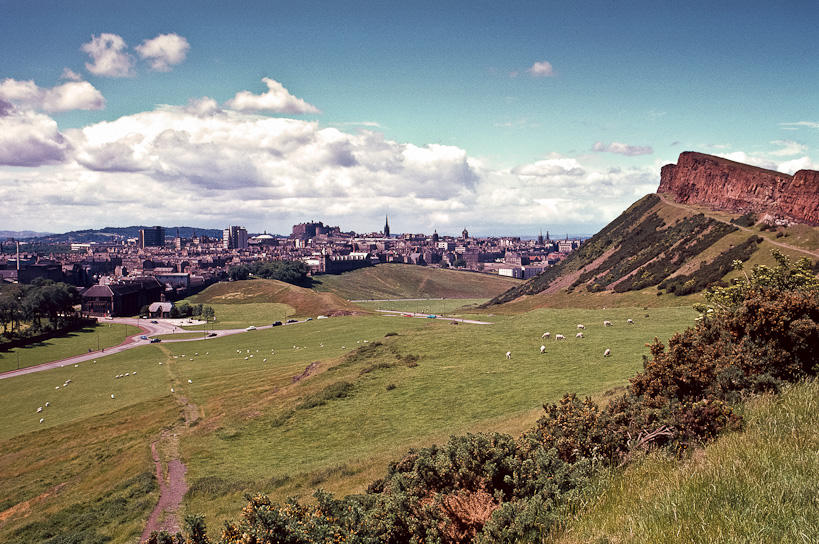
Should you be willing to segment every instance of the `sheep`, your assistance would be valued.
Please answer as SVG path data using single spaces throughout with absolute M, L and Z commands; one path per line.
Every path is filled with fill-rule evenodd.
M 577 340 L 578 339 L 580 339 L 584 338 L 584 336 L 582 332 L 578 332 L 576 335 Z
M 541 345 L 540 349 L 540 353 L 542 354 L 546 353 L 546 347 L 545 345 Z
M 111 394 L 111 399 L 114 399 L 115 397 L 115 395 L 113 394 Z
M 506 359 L 511 359 L 512 357 L 511 351 L 507 351 L 509 352 L 506 352 Z
M 613 326 L 612 322 L 606 320 L 603 322 L 604 326 L 608 327 L 609 326 Z
M 565 340 L 565 336 L 561 334 L 556 334 L 555 336 L 555 340 Z
M 174 393 L 174 388 L 171 388 L 171 392 Z
M 627 323 L 633 325 L 634 323 L 634 322 L 631 318 L 627 319 Z
M 543 339 L 547 339 L 550 338 L 550 332 L 545 332 L 542 336 Z
M 38 407 L 37 411 L 35 412 L 37 413 L 41 413 L 43 411 L 43 407 Z
M 50 403 L 48 402 L 46 402 L 45 405 L 45 407 L 49 407 Z
M 249 358 L 250 357 L 245 357 L 244 360 L 248 360 Z
M 578 330 L 585 330 L 585 326 L 581 324 L 578 324 L 577 327 Z
M 610 349 L 606 349 L 604 352 L 603 356 L 605 357 L 609 357 L 611 353 L 611 351 Z
M 39 422 L 39 423 L 43 423 L 44 422 L 44 418 L 41 418 Z
M 192 384 L 192 380 L 190 379 L 188 379 L 188 383 L 191 384 Z
M 267 360 L 267 358 L 265 358 L 264 357 L 263 362 L 266 362 Z

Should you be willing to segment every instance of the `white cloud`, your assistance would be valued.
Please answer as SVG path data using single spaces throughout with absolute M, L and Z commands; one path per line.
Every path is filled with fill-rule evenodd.
M 234 98 L 225 103 L 227 107 L 237 111 L 246 112 L 260 112 L 265 111 L 279 113 L 297 114 L 314 113 L 321 113 L 316 107 L 290 94 L 281 83 L 269 78 L 263 78 L 263 82 L 267 85 L 269 91 L 258 96 L 247 91 L 242 91 L 236 94 Z
M 39 110 L 54 113 L 75 110 L 98 110 L 104 108 L 105 100 L 101 93 L 89 83 L 84 81 L 71 81 L 49 89 L 38 87 L 32 80 L 24 81 L 5 79 L 0 84 L 0 98 L 9 102 L 19 108 L 26 110 Z
M 531 67 L 526 70 L 532 78 L 553 77 L 557 75 L 552 66 L 548 61 L 540 61 L 534 63 Z
M 801 154 L 807 152 L 807 146 L 790 140 L 778 140 L 770 142 L 772 144 L 782 148 L 772 152 L 770 152 L 770 155 L 777 156 L 791 156 Z
M 314 219 L 364 233 L 381 227 L 383 215 L 372 225 L 374 210 L 389 212 L 391 223 L 403 231 L 424 232 L 486 228 L 503 235 L 502 229 L 516 230 L 518 225 L 593 224 L 599 228 L 644 194 L 657 189 L 659 167 L 641 170 L 600 170 L 583 163 L 580 158 L 553 156 L 508 170 L 493 170 L 458 147 L 443 145 L 418 146 L 386 139 L 382 133 L 363 129 L 351 134 L 313 122 L 220 110 L 214 100 L 205 97 L 182 107 L 167 106 L 59 134 L 55 122 L 41 114 L 11 112 L 0 120 L 0 161 L 8 165 L 40 168 L 0 170 L 0 200 L 9 216 L 23 218 L 31 216 L 48 217 L 48 226 L 39 221 L 38 229 L 59 230 L 61 220 L 67 223 L 65 230 L 88 225 L 192 222 L 211 227 L 239 223 L 258 231 L 288 232 L 292 224 Z M 16 141 L 25 141 L 26 157 L 14 147 Z
M 780 163 L 776 169 L 781 172 L 791 175 L 800 170 L 816 170 L 817 166 L 812 163 L 811 159 L 807 156 L 803 156 L 803 157 Z
M 718 154 L 717 156 L 730 160 L 770 170 L 777 170 L 777 163 L 771 160 L 767 159 L 755 154 L 753 155 L 749 155 L 741 151 L 735 151 L 737 152 Z
M 179 64 L 184 61 L 190 48 L 190 43 L 185 38 L 174 33 L 170 34 L 162 34 L 150 40 L 145 40 L 141 45 L 134 47 L 141 58 L 149 61 L 152 69 L 156 71 L 165 72 L 170 71 L 172 67 Z
M 115 34 L 103 33 L 98 36 L 93 36 L 90 42 L 82 45 L 81 50 L 89 54 L 93 62 L 85 64 L 86 69 L 93 74 L 110 77 L 133 77 L 135 74 L 132 68 L 134 58 L 124 50 L 128 47 L 123 38 Z
M 60 78 L 64 80 L 75 81 L 79 81 L 83 80 L 83 77 L 72 70 L 66 67 L 61 74 Z
M 57 128 L 57 124 L 52 119 L 45 115 L 32 112 L 18 112 L 12 111 L 5 115 L 0 116 L 0 165 L 26 167 L 34 167 L 64 162 L 67 153 L 70 149 L 70 145 Z M 0 191 L 0 201 L 4 200 Z
M 819 122 L 805 121 L 800 121 L 798 122 L 780 123 L 781 127 L 786 130 L 796 130 L 801 127 L 812 129 L 819 129 Z
M 608 144 L 604 144 L 598 141 L 592 147 L 592 151 L 599 152 L 606 152 L 630 156 L 636 156 L 649 154 L 653 154 L 653 148 L 650 146 L 636 146 L 623 143 L 615 142 Z

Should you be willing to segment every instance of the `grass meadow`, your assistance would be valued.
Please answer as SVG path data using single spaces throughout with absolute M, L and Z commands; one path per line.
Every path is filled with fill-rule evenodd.
M 138 479 L 151 471 L 150 444 L 163 429 L 179 426 L 187 412 L 191 424 L 181 427 L 178 449 L 188 468 L 189 491 L 182 509 L 188 513 L 203 513 L 214 532 L 224 519 L 238 518 L 244 491 L 264 491 L 281 500 L 288 495 L 308 496 L 318 485 L 340 494 L 363 492 L 369 482 L 382 475 L 387 464 L 411 447 L 445 441 L 450 434 L 495 430 L 518 435 L 539 417 L 542 403 L 557 400 L 565 391 L 600 397 L 608 390 L 623 385 L 641 367 L 647 344 L 656 336 L 664 338 L 694 322 L 695 313 L 689 308 L 654 309 L 567 310 L 541 309 L 518 316 L 494 316 L 492 325 L 451 324 L 448 320 L 367 315 L 335 317 L 205 340 L 147 345 L 85 363 L 0 381 L 0 398 L 6 399 L 0 421 L 0 539 L 8 542 L 22 527 L 54 519 L 113 500 L 124 493 L 132 518 L 112 514 L 98 529 L 118 542 L 135 542 L 157 491 Z M 231 317 L 238 329 L 255 323 L 272 308 L 247 303 Z M 568 336 L 565 341 L 541 340 L 546 330 Z M 577 322 L 586 325 L 585 340 L 574 339 Z M 613 350 L 610 358 L 601 357 L 606 348 Z M 135 477 L 133 487 L 118 488 Z M 613 321 L 614 327 L 602 327 L 603 320 Z M 547 345 L 547 354 L 540 355 L 540 344 Z M 309 367 L 308 376 L 294 381 Z
M 27 346 L 0 352 L 0 373 L 18 368 L 24 368 L 87 353 L 89 349 L 94 350 L 108 348 L 122 343 L 128 335 L 132 335 L 139 331 L 135 326 L 113 323 L 101 322 L 93 326 L 89 326 L 62 336 Z

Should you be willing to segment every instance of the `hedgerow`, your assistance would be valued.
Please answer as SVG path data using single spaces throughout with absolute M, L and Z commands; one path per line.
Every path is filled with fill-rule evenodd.
M 697 307 L 702 313 L 696 326 L 673 336 L 666 345 L 655 338 L 642 371 L 632 378 L 628 390 L 604 406 L 569 393 L 555 404 L 544 405 L 544 414 L 533 428 L 517 438 L 497 433 L 453 436 L 444 444 L 411 451 L 390 465 L 384 477 L 370 484 L 366 494 L 337 499 L 319 489 L 314 495 L 317 504 L 307 506 L 292 498 L 280 506 L 261 495 L 249 496 L 240 521 L 227 524 L 219 540 L 222 544 L 319 542 L 442 543 L 532 541 L 543 537 L 560 524 L 561 507 L 580 497 L 600 467 L 627 464 L 636 450 L 663 449 L 673 455 L 681 455 L 690 448 L 708 442 L 727 429 L 739 429 L 742 420 L 733 410 L 734 403 L 753 393 L 778 390 L 781 385 L 819 373 L 819 283 L 807 259 L 792 266 L 786 257 L 775 252 L 776 268 L 757 266 L 751 273 L 728 286 L 711 290 L 706 296 L 708 304 Z M 189 533 L 187 543 L 207 542 L 201 518 L 197 520 L 198 533 Z

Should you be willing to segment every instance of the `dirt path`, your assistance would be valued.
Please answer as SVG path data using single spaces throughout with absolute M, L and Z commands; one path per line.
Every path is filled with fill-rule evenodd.
M 707 210 L 700 210 L 710 218 L 720 222 L 734 226 L 746 233 L 762 237 L 767 242 L 775 246 L 794 251 L 800 252 L 819 259 L 819 253 L 774 240 L 758 232 L 753 231 L 752 229 L 734 224 L 722 218 L 716 217 L 712 214 L 707 213 Z M 663 202 L 674 207 L 690 210 L 690 206 L 677 203 L 671 198 L 664 194 L 657 193 Z
M 199 418 L 199 408 L 176 391 L 175 394 L 184 420 L 173 427 L 163 431 L 158 439 L 151 443 L 151 454 L 155 464 L 156 476 L 160 486 L 160 498 L 149 518 L 141 537 L 140 542 L 146 541 L 153 531 L 165 531 L 172 534 L 179 532 L 182 526 L 179 514 L 179 509 L 188 487 L 186 480 L 187 468 L 180 458 L 179 447 L 180 435 L 184 433 L 191 424 Z M 166 367 L 173 377 L 171 354 L 163 347 L 168 357 L 168 363 Z

